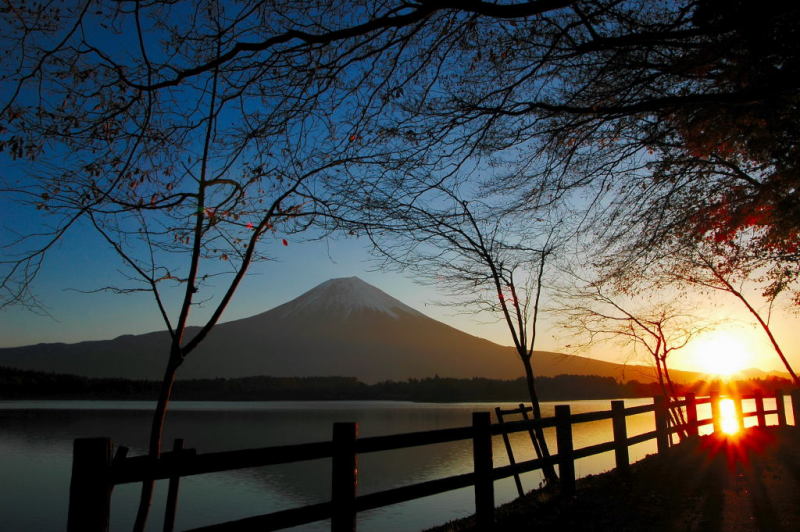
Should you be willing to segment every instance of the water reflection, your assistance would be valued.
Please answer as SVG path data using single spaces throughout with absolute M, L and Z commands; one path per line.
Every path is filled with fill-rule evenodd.
M 144 454 L 152 404 L 144 402 L 0 402 L 0 477 L 16 481 L 3 483 L 1 512 L 6 530 L 63 530 L 66 517 L 72 442 L 75 437 L 106 436 L 131 448 L 130 455 Z M 187 446 L 205 452 L 325 440 L 330 438 L 332 423 L 339 421 L 358 421 L 361 437 L 470 425 L 471 413 L 515 406 L 481 403 L 447 405 L 386 402 L 312 402 L 218 403 L 188 402 L 174 404 L 168 421 L 165 440 L 167 448 L 174 437 L 184 437 Z M 183 479 L 176 526 L 179 530 L 328 500 L 330 496 L 330 460 L 316 461 L 190 477 Z M 471 443 L 467 441 L 362 455 L 359 459 L 359 493 L 366 493 L 472 471 Z M 466 489 L 367 512 L 359 516 L 359 530 L 416 530 L 473 513 L 472 490 Z M 112 512 L 112 530 L 129 530 L 139 486 L 128 485 L 115 488 Z M 576 448 L 611 440 L 611 420 L 576 425 L 573 442 Z M 579 460 L 575 465 L 578 476 L 603 472 L 613 467 L 612 452 Z M 512 435 L 511 440 L 517 462 L 534 458 L 527 432 Z M 628 436 L 654 430 L 653 414 L 644 414 L 628 418 Z M 158 483 L 151 521 L 151 530 L 160 529 L 166 486 Z M 496 499 L 499 504 L 517 496 L 512 478 L 496 482 Z M 610 409 L 609 401 L 571 401 L 572 413 Z M 493 440 L 495 465 L 505 465 L 509 462 L 501 437 Z M 655 451 L 654 442 L 632 446 L 631 461 Z M 522 476 L 523 487 L 528 491 L 539 486 L 542 476 L 535 471 Z M 544 403 L 543 415 L 552 416 L 556 405 Z M 302 530 L 327 530 L 327 523 L 317 523 Z M 556 451 L 554 430 L 547 430 L 551 450 Z M 626 406 L 650 403 L 646 400 L 626 400 Z

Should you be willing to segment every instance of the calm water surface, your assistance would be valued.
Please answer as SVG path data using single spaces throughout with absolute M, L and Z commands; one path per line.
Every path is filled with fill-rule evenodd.
M 153 403 L 127 401 L 0 401 L 0 528 L 9 531 L 65 530 L 73 439 L 77 437 L 106 436 L 131 448 L 129 456 L 144 454 Z M 174 402 L 167 421 L 165 447 L 170 447 L 173 437 L 184 437 L 187 447 L 205 452 L 329 440 L 334 421 L 358 421 L 361 437 L 470 425 L 472 412 L 492 410 L 497 406 L 513 409 L 513 404 L 479 403 L 437 404 L 393 402 Z M 313 461 L 189 477 L 182 479 L 176 526 L 180 530 L 324 501 L 330 498 L 330 460 Z M 359 493 L 363 494 L 416 482 L 472 471 L 471 445 L 470 441 L 362 455 L 359 459 Z M 472 489 L 464 489 L 359 514 L 359 531 L 396 531 L 417 530 L 474 513 Z M 112 530 L 130 530 L 139 488 L 133 484 L 115 487 L 112 505 Z M 610 420 L 577 425 L 574 431 L 575 448 L 611 440 Z M 612 452 L 577 461 L 578 477 L 601 472 L 613 468 Z M 151 530 L 160 530 L 167 484 L 159 482 L 150 520 Z M 653 430 L 652 413 L 628 418 L 629 436 Z M 526 432 L 511 438 L 517 461 L 534 457 Z M 495 483 L 497 504 L 513 499 L 517 493 L 511 478 Z M 569 402 L 573 413 L 610 409 L 609 400 Z M 509 463 L 501 437 L 494 438 L 494 465 Z M 656 451 L 653 441 L 631 447 L 632 461 Z M 534 489 L 542 481 L 539 472 L 523 475 L 524 489 Z M 304 526 L 297 530 L 328 530 L 328 521 Z M 555 403 L 543 403 L 544 416 L 553 415 Z M 650 403 L 648 399 L 625 400 L 627 406 Z M 554 432 L 547 435 L 554 450 Z

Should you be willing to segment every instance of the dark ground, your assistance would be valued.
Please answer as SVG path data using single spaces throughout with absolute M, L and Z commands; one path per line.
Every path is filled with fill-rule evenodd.
M 749 429 L 744 437 L 727 439 L 708 436 L 689 440 L 673 447 L 661 455 L 652 455 L 631 466 L 630 474 L 625 476 L 615 471 L 578 480 L 576 496 L 567 497 L 539 492 L 533 492 L 499 508 L 496 513 L 496 531 L 676 531 L 738 532 L 743 531 L 786 532 L 800 530 L 800 430 L 794 427 L 772 427 L 765 429 Z M 475 530 L 474 519 L 466 518 L 432 530 L 440 531 Z

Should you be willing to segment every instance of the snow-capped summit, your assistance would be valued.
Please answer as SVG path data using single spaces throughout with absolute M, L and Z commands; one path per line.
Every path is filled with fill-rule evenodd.
M 315 287 L 296 298 L 277 308 L 281 317 L 286 318 L 300 314 L 324 312 L 335 312 L 338 318 L 348 318 L 352 313 L 366 310 L 386 314 L 394 318 L 399 318 L 400 314 L 423 315 L 419 312 L 375 287 L 354 276 L 355 277 L 337 278 L 328 280 Z

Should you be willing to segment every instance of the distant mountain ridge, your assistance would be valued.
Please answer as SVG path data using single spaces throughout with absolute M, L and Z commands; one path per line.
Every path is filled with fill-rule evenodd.
M 439 376 L 458 378 L 483 377 L 493 379 L 513 379 L 522 375 L 522 367 L 514 350 L 468 334 L 430 318 L 357 277 L 328 280 L 290 301 L 265 312 L 247 318 L 218 324 L 196 350 L 190 354 L 178 373 L 180 379 L 225 377 L 230 378 L 264 375 L 279 377 L 336 376 L 355 377 L 367 383 Z M 71 344 L 55 343 L 0 349 L 0 366 L 94 377 L 118 377 L 130 379 L 159 379 L 163 372 L 169 338 L 165 331 L 135 335 L 123 335 L 112 340 L 92 341 Z M 551 377 L 562 374 L 595 375 L 623 380 L 653 381 L 652 369 L 642 366 L 616 364 L 578 356 L 536 351 L 533 364 L 537 375 Z M 674 378 L 679 381 L 697 380 L 697 373 L 674 371 Z M 186 331 L 189 336 L 198 332 L 196 327 Z

